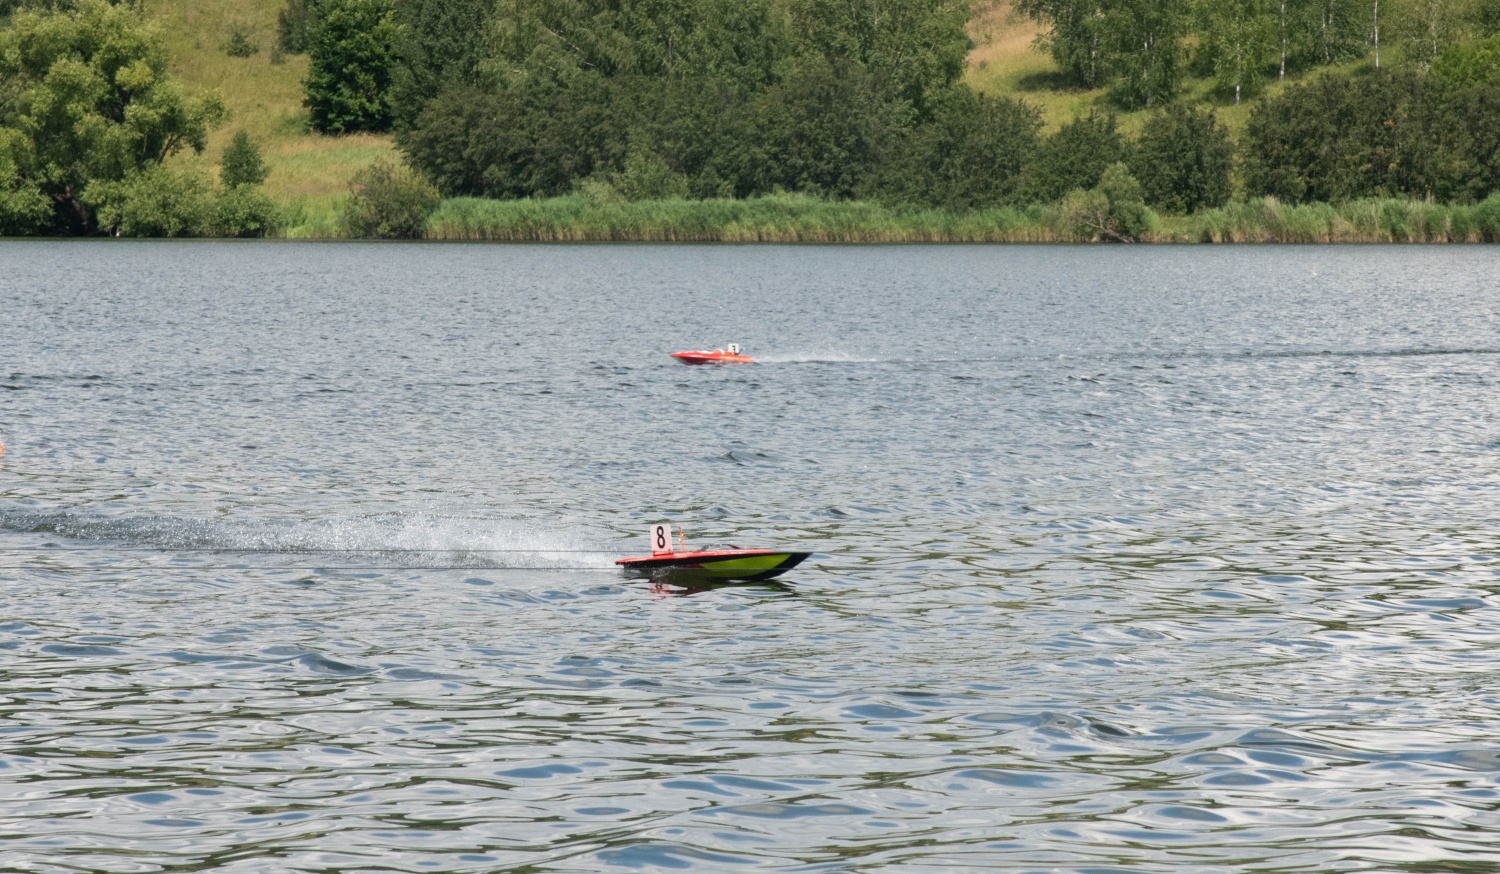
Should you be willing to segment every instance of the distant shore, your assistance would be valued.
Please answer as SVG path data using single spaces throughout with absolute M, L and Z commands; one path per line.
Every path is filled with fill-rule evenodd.
M 1071 243 L 1096 241 L 1097 235 L 1070 225 L 1059 206 L 1006 207 L 961 213 L 930 209 L 900 209 L 862 201 L 825 201 L 793 194 L 741 200 L 681 200 L 598 203 L 576 195 L 549 199 L 504 201 L 466 198 L 445 199 L 425 224 L 424 240 L 530 242 L 916 243 Z M 1500 199 L 1498 195 L 1476 205 L 1448 205 L 1401 199 L 1362 200 L 1338 205 L 1321 204 L 1290 205 L 1268 198 L 1234 202 L 1190 216 L 1161 216 L 1151 212 L 1139 243 L 1479 243 L 1500 241 Z M 284 236 L 307 238 L 336 236 L 331 226 L 288 226 Z

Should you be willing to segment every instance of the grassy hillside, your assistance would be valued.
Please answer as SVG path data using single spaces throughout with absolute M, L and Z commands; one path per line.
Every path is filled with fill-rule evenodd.
M 205 155 L 188 159 L 216 169 L 221 153 L 235 132 L 243 129 L 255 140 L 271 170 L 265 188 L 274 198 L 303 203 L 313 224 L 332 211 L 334 204 L 347 192 L 347 182 L 354 172 L 377 157 L 395 154 L 389 135 L 324 136 L 309 131 L 302 101 L 302 82 L 307 66 L 306 56 L 286 56 L 273 63 L 277 14 L 284 0 L 146 0 L 146 13 L 161 29 L 171 55 L 173 70 L 190 94 L 217 88 L 230 111 L 227 123 L 213 134 Z M 236 24 L 260 47 L 258 52 L 247 58 L 230 57 L 222 46 Z
M 969 29 L 975 48 L 970 52 L 966 79 L 971 86 L 988 94 L 1018 97 L 1041 110 L 1048 132 L 1090 109 L 1118 113 L 1122 130 L 1137 134 L 1149 111 L 1122 112 L 1110 101 L 1104 88 L 1088 90 L 1069 87 L 1061 80 L 1057 66 L 1048 55 L 1031 47 L 1039 31 L 1034 22 L 1013 13 L 1009 0 L 981 0 L 974 5 L 975 13 Z M 1245 100 L 1238 106 L 1214 93 L 1213 80 L 1186 78 L 1180 101 L 1210 106 L 1236 137 L 1243 129 L 1254 100 Z M 1339 67 L 1323 68 L 1307 75 L 1318 76 L 1330 71 L 1356 73 L 1368 70 L 1369 62 L 1363 60 Z M 1289 73 L 1287 82 L 1270 82 L 1263 93 L 1275 96 L 1289 84 L 1308 78 Z

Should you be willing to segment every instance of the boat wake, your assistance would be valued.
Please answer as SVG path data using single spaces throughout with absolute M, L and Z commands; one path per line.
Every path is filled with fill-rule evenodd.
M 402 514 L 326 520 L 275 522 L 219 521 L 163 516 L 108 516 L 69 512 L 0 512 L 0 531 L 28 534 L 52 534 L 71 542 L 55 544 L 64 549 L 97 548 L 108 551 L 141 551 L 254 561 L 255 556 L 296 557 L 297 562 L 313 565 L 320 561 L 349 565 L 482 568 L 612 568 L 611 556 L 619 552 L 591 545 L 583 534 L 537 530 L 533 525 L 506 520 L 419 514 Z
M 793 353 L 760 355 L 756 358 L 760 363 L 771 364 L 805 364 L 828 363 L 878 363 L 881 359 L 865 356 L 858 356 L 835 352 L 823 352 L 821 353 Z

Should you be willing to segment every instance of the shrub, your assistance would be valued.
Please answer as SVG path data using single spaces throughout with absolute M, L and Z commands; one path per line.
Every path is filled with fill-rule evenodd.
M 683 174 L 673 171 L 661 156 L 653 152 L 633 149 L 627 154 L 622 171 L 611 176 L 610 183 L 620 196 L 630 201 L 680 199 L 688 197 L 688 180 Z
M 220 179 L 225 186 L 232 187 L 243 185 L 259 185 L 269 173 L 269 169 L 262 160 L 258 149 L 242 129 L 237 132 L 221 158 L 220 169 Z
M 1065 195 L 1061 205 L 1061 221 L 1069 235 L 1080 239 L 1119 242 L 1133 242 L 1139 240 L 1150 228 L 1151 216 L 1143 200 L 1139 182 L 1131 175 L 1125 164 L 1118 162 L 1105 170 L 1098 185 L 1090 190 L 1076 189 Z
M 212 221 L 212 232 L 217 236 L 238 237 L 264 237 L 275 233 L 282 225 L 281 211 L 262 191 L 251 185 L 240 185 L 224 189 L 215 200 Z
M 350 184 L 352 195 L 340 217 L 340 228 L 346 236 L 357 238 L 419 238 L 422 234 L 428 217 L 441 201 L 441 196 L 432 184 L 408 167 L 378 160 L 355 174 Z
M 85 194 L 96 214 L 99 230 L 113 236 L 140 237 L 172 237 L 199 236 L 210 231 L 213 219 L 213 191 L 207 180 L 194 173 L 176 170 L 160 165 L 151 165 L 120 180 L 95 183 Z
M 239 23 L 235 23 L 230 26 L 230 33 L 222 48 L 228 56 L 242 58 L 257 54 L 260 48 L 258 44 L 250 39 L 245 26 Z
M 1491 195 L 1477 206 L 1474 211 L 1474 223 L 1482 240 L 1491 243 L 1500 242 L 1500 192 Z

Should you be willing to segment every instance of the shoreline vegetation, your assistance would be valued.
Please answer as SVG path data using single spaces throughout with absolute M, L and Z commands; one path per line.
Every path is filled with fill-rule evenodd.
M 596 203 L 581 194 L 553 198 L 505 201 L 476 198 L 446 198 L 428 218 L 418 238 L 437 241 L 542 242 L 859 243 L 1075 243 L 1098 240 L 1100 235 L 1075 223 L 1062 205 L 1003 207 L 959 213 L 936 209 L 901 209 L 863 201 L 825 201 L 803 195 L 778 195 L 740 200 L 673 200 Z M 1475 243 L 1500 241 L 1500 195 L 1474 205 L 1447 205 L 1400 199 L 1370 199 L 1341 204 L 1284 204 L 1272 198 L 1236 201 L 1189 216 L 1160 216 L 1149 210 L 1137 241 L 1150 243 Z M 288 227 L 286 237 L 305 239 L 336 236 L 329 227 Z
M 1125 36 L 1153 23 L 1152 0 L 888 0 L 890 15 L 822 0 L 704 0 L 683 6 L 535 0 L 229 0 L 220 5 L 130 0 L 0 0 L 0 82 L 13 97 L 0 106 L 0 236 L 246 237 L 518 242 L 911 243 L 1500 243 L 1500 0 L 1462 0 L 1440 9 L 1394 0 L 1398 38 L 1382 69 L 1378 45 L 1366 45 L 1353 0 L 1298 0 L 1228 9 L 1213 0 L 1191 0 L 1170 13 L 1170 38 L 1147 50 Z M 1090 36 L 1067 29 L 1077 14 L 1104 30 Z M 1322 23 L 1318 38 L 1292 38 L 1311 15 Z M 1097 68 L 1086 48 L 1106 36 Z

